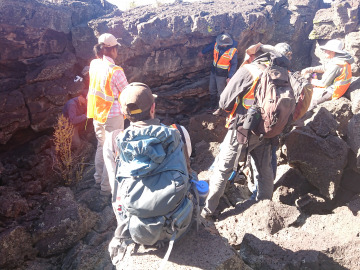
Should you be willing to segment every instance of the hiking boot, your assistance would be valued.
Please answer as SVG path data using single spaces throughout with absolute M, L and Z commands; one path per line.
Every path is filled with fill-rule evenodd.
M 214 219 L 214 215 L 211 213 L 210 212 L 205 206 L 201 212 L 200 216 L 205 219 L 208 220 L 213 221 Z
M 220 110 L 219 108 L 215 110 L 212 114 L 215 116 L 220 116 L 222 114 L 221 109 Z

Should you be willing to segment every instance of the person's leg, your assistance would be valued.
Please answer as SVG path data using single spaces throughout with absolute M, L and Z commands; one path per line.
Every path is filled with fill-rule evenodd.
M 122 115 L 111 118 L 108 118 L 105 124 L 104 123 L 105 134 L 104 141 L 109 136 L 111 136 L 111 132 L 118 129 L 123 129 L 124 127 L 124 120 L 123 115 Z M 113 175 L 109 176 L 106 167 L 105 163 L 103 161 L 103 167 L 101 181 L 101 191 L 106 192 L 111 192 L 111 186 L 109 180 L 110 177 L 112 182 L 113 180 Z
M 252 184 L 254 185 L 250 185 L 251 189 L 249 188 L 249 189 L 252 193 L 250 200 L 256 200 L 258 187 L 258 182 L 259 174 L 257 170 L 255 162 L 251 155 L 250 154 L 250 159 L 251 175 L 254 183 Z M 249 186 L 249 184 L 247 185 Z
M 221 94 L 225 88 L 227 83 L 227 81 L 226 83 L 227 77 L 216 76 L 217 91 L 217 95 L 219 98 Z
M 223 141 L 221 145 L 217 163 L 213 173 L 210 179 L 209 187 L 210 191 L 206 201 L 205 208 L 209 214 L 213 214 L 217 207 L 219 203 L 220 198 L 224 193 L 227 181 L 231 174 L 232 173 L 237 151 L 239 142 L 238 144 L 237 139 L 235 133 L 232 137 L 232 130 L 229 130 Z
M 326 89 L 322 88 L 315 88 L 314 87 L 313 92 L 311 103 L 308 109 L 308 111 L 312 110 L 314 107 L 322 103 L 331 99 L 332 95 L 330 92 L 326 91 Z
M 217 92 L 216 101 L 216 109 L 214 113 L 212 114 L 216 115 L 220 115 L 221 113 L 221 111 L 219 107 L 219 102 L 220 96 L 224 89 L 226 85 L 226 77 L 216 76 L 215 76 Z
M 250 153 L 252 157 L 253 161 L 254 168 L 255 166 L 257 173 L 253 176 L 257 178 L 253 180 L 257 182 L 257 195 L 256 200 L 262 200 L 267 199 L 271 200 L 272 198 L 274 183 L 274 176 L 272 167 L 271 162 L 271 144 L 269 139 L 265 139 L 252 149 Z
M 131 241 L 131 237 L 128 229 L 129 225 L 129 217 L 124 214 L 119 196 L 116 201 L 117 202 L 112 203 L 113 209 L 116 217 L 117 223 L 117 227 L 113 237 L 109 244 L 108 249 L 112 263 L 116 265 L 121 262 L 125 254 L 128 245 Z
M 272 145 L 271 148 L 271 162 L 274 178 L 274 179 L 276 178 L 277 168 L 277 154 L 276 154 L 278 147 L 278 145 Z
M 217 102 L 217 86 L 215 77 L 216 77 L 214 73 L 211 72 L 210 75 L 209 87 L 210 101 L 209 112 L 215 110 L 218 105 Z
M 72 149 L 77 150 L 80 148 L 81 144 L 81 140 L 79 134 L 79 127 L 78 125 L 74 125 L 74 132 L 72 138 Z
M 103 155 L 103 145 L 105 138 L 105 129 L 104 124 L 102 124 L 96 121 L 93 121 L 93 122 L 95 133 L 97 140 L 97 147 L 95 157 L 95 172 L 94 176 L 96 184 L 100 184 L 102 180 L 103 170 L 104 166 Z

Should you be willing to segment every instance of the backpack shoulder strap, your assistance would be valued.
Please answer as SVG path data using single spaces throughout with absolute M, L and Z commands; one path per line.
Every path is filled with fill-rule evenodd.
M 188 170 L 190 176 L 191 174 L 190 160 L 189 155 L 187 149 L 187 145 L 185 136 L 180 125 L 173 123 L 175 124 L 169 125 L 172 127 L 176 129 L 180 132 L 182 141 L 183 141 L 183 149 L 187 165 L 187 168 Z

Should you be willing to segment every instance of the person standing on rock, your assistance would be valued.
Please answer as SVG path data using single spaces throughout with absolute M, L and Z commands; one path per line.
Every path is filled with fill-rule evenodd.
M 352 74 L 351 65 L 354 61 L 352 56 L 343 50 L 343 44 L 341 40 L 334 39 L 328 41 L 322 46 L 319 47 L 325 52 L 326 58 L 330 60 L 328 63 L 314 67 L 310 67 L 302 70 L 301 75 L 305 76 L 312 73 L 323 73 L 321 81 L 315 78 L 311 78 L 311 83 L 314 87 L 313 95 L 311 104 L 308 110 L 312 109 L 319 104 L 329 100 L 337 99 L 344 95 L 351 83 Z
M 229 81 L 231 77 L 235 74 L 237 67 L 237 42 L 234 42 L 230 35 L 225 33 L 218 36 L 217 37 L 215 42 L 205 47 L 200 54 L 201 55 L 206 54 L 213 51 L 213 63 L 211 69 L 209 86 L 210 100 L 210 107 L 209 112 L 215 115 L 220 115 L 221 111 L 218 107 L 219 98 L 226 85 Z
M 230 111 L 238 117 L 229 117 L 230 121 L 227 123 L 228 131 L 220 147 L 220 151 L 217 158 L 217 162 L 209 182 L 210 190 L 204 209 L 201 214 L 205 219 L 213 216 L 218 205 L 221 197 L 224 193 L 227 182 L 232 173 L 237 154 L 239 143 L 233 129 L 236 119 L 243 119 L 247 112 L 247 109 L 254 103 L 254 96 L 253 92 L 257 84 L 257 79 L 262 70 L 257 66 L 261 65 L 265 67 L 271 62 L 282 67 L 289 68 L 290 62 L 286 55 L 290 55 L 291 49 L 289 45 L 285 43 L 281 43 L 274 46 L 264 48 L 269 49 L 267 53 L 263 54 L 263 50 L 259 50 L 261 43 L 251 55 L 256 56 L 252 63 L 242 65 L 237 71 L 224 90 L 221 95 L 219 104 L 221 108 L 227 111 Z M 256 200 L 272 199 L 274 180 L 274 174 L 271 163 L 272 159 L 271 155 L 272 139 L 268 138 L 261 139 L 256 135 L 251 135 L 247 147 L 252 159 L 257 172 L 257 189 Z M 237 102 L 239 97 L 241 97 L 241 101 Z
M 120 106 L 119 100 L 120 94 L 124 88 L 129 84 L 122 68 L 116 65 L 114 61 L 118 55 L 119 44 L 113 34 L 105 33 L 98 38 L 98 43 L 94 47 L 94 51 L 97 59 L 91 60 L 89 72 L 90 80 L 88 98 L 87 117 L 93 119 L 95 133 L 98 143 L 95 158 L 95 172 L 94 176 L 96 184 L 100 186 L 102 194 L 110 194 L 111 189 L 103 158 L 103 146 L 105 138 L 111 131 L 124 128 L 124 118 Z

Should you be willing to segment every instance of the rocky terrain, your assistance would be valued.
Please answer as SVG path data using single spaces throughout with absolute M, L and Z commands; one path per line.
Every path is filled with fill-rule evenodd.
M 101 33 L 110 32 L 120 39 L 121 50 L 116 62 L 123 66 L 129 82 L 140 81 L 149 84 L 159 96 L 157 103 L 158 116 L 163 120 L 181 123 L 189 129 L 195 151 L 191 166 L 198 172 L 201 179 L 207 179 L 211 173 L 208 169 L 225 134 L 224 119 L 203 113 L 208 101 L 207 87 L 211 56 L 200 58 L 197 53 L 225 30 L 238 41 L 239 61 L 245 48 L 257 42 L 272 44 L 282 41 L 288 42 L 294 49 L 293 70 L 319 63 L 320 52 L 319 47 L 326 39 L 342 38 L 357 62 L 352 66 L 354 77 L 359 76 L 359 2 L 354 0 L 336 1 L 331 5 L 318 0 L 225 1 L 219 0 L 135 8 L 124 13 L 106 2 L 98 0 L 79 1 L 65 0 L 13 0 L 0 2 L 0 67 L 0 229 L 0 269 L 113 269 L 107 250 L 108 243 L 112 236 L 116 223 L 110 204 L 110 196 L 101 196 L 94 186 L 93 171 L 94 137 L 89 126 L 88 141 L 84 141 L 83 152 L 85 169 L 82 180 L 67 187 L 53 171 L 54 148 L 52 138 L 53 127 L 64 103 L 70 98 L 77 95 L 82 86 L 73 79 L 92 58 L 92 48 Z M 327 102 L 309 112 L 292 130 L 281 137 L 281 146 L 278 151 L 278 170 L 273 200 L 253 204 L 245 200 L 249 194 L 243 179 L 229 188 L 221 202 L 222 212 L 215 222 L 202 222 L 198 232 L 194 229 L 176 244 L 166 268 L 186 269 L 359 269 L 360 245 L 360 152 L 359 119 L 360 80 L 355 78 L 345 96 L 334 102 Z M 117 269 L 155 269 L 167 249 L 135 248 L 130 249 L 123 262 Z

